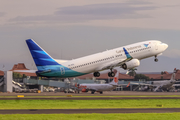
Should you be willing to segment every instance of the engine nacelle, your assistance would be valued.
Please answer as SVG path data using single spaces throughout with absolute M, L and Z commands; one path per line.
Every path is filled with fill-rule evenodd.
M 132 59 L 131 61 L 127 62 L 126 63 L 122 65 L 122 68 L 125 70 L 130 69 L 136 67 L 138 67 L 140 65 L 140 61 L 137 59 Z
M 82 92 L 88 92 L 88 90 L 86 89 L 82 89 Z

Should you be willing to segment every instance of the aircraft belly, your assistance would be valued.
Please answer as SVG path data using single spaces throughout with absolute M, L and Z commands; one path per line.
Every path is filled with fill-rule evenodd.
M 59 69 L 59 71 L 47 73 L 41 74 L 44 76 L 49 77 L 53 76 L 54 77 L 66 78 L 64 77 L 72 77 L 88 74 L 86 73 L 81 73 L 76 71 L 70 70 L 66 70 L 62 73 Z

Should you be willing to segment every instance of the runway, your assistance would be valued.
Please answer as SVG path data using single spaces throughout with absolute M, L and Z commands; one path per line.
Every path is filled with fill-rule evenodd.
M 97 94 L 85 93 L 78 94 L 72 93 L 68 93 L 68 94 L 61 92 L 56 93 L 52 92 L 34 93 L 0 93 L 0 100 L 48 100 L 107 100 L 136 99 L 180 99 L 180 92 L 139 92 L 119 91 L 112 91 L 110 92 L 104 92 L 103 94 L 95 93 Z M 104 114 L 113 113 L 167 113 L 180 112 L 180 108 L 142 108 L 138 109 L 134 108 L 125 108 L 121 109 L 31 109 L 11 110 L 0 110 L 0 114 L 69 114 L 88 113 L 100 113 Z M 23 95 L 26 97 L 22 98 L 17 98 L 17 95 Z M 67 97 L 67 95 L 72 95 L 72 97 Z
M 137 109 L 133 109 L 129 108 L 131 109 L 38 109 L 22 110 L 0 110 L 0 114 L 70 114 L 91 113 L 100 113 L 104 114 L 113 113 L 169 113 L 180 112 L 180 108 L 149 108 Z
M 0 98 L 0 100 L 116 100 L 131 99 L 180 99 L 180 97 L 52 97 L 48 98 L 38 97 L 40 98 L 36 97 L 32 97 L 34 98 Z
M 52 92 L 34 93 L 0 93 L 0 100 L 35 100 L 39 99 L 44 100 L 106 100 L 104 99 L 108 100 L 111 99 L 111 100 L 131 99 L 180 99 L 180 92 L 143 92 L 125 91 L 108 91 L 101 94 L 97 93 L 93 94 L 89 93 L 79 93 L 81 94 L 73 93 L 68 93 L 58 92 L 56 93 Z M 22 98 L 18 98 L 17 95 L 23 95 L 26 96 Z M 67 97 L 67 95 L 73 96 L 71 97 Z
M 50 92 L 34 93 L 0 93 L 0 96 L 15 96 L 19 95 L 32 96 L 64 96 L 68 95 L 79 96 L 166 96 L 171 95 L 169 96 L 173 95 L 180 96 L 180 92 L 145 92 L 129 91 L 106 91 L 104 92 L 103 93 L 103 94 L 96 93 L 94 94 L 89 93 L 91 92 L 85 93 L 79 93 L 81 94 L 76 93 L 72 93 L 56 92 Z

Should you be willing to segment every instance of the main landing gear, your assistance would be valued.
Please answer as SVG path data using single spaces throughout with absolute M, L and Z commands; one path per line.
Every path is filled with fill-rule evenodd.
M 154 61 L 157 62 L 158 62 L 157 56 L 156 55 Z
M 109 69 L 112 71 L 108 73 L 109 78 L 110 77 L 114 77 L 115 75 L 115 73 L 111 70 L 113 69 Z M 94 74 L 94 77 L 99 77 L 100 75 L 100 73 L 98 72 L 94 72 L 93 76 Z
M 95 92 L 96 91 L 91 91 L 91 94 L 94 94 Z
M 93 76 L 94 74 L 94 77 L 99 77 L 100 75 L 100 73 L 98 72 L 94 72 Z
M 114 71 L 113 73 L 112 70 L 113 69 L 109 69 L 112 71 L 108 73 L 109 78 L 110 77 L 114 77 L 115 75 Z
M 115 75 L 115 73 L 113 72 L 109 72 L 108 75 L 110 77 L 114 77 Z

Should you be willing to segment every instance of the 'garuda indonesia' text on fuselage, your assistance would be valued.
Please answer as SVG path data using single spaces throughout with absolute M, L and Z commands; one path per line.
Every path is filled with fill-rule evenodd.
M 155 61 L 157 62 L 158 61 L 157 56 L 159 55 L 168 48 L 168 45 L 160 41 L 152 40 L 137 43 L 121 47 L 95 54 L 75 59 L 71 60 L 60 60 L 54 59 L 46 52 L 34 41 L 31 39 L 27 39 L 26 42 L 36 65 L 38 70 L 36 73 L 37 75 L 47 77 L 58 77 L 63 78 L 80 76 L 86 74 L 91 73 L 93 72 L 95 77 L 99 77 L 100 75 L 99 71 L 110 69 L 111 71 L 107 74 L 111 77 L 114 77 L 114 72 L 111 72 L 113 68 L 119 66 L 125 70 L 140 66 L 140 62 L 139 60 L 154 56 L 155 56 Z

